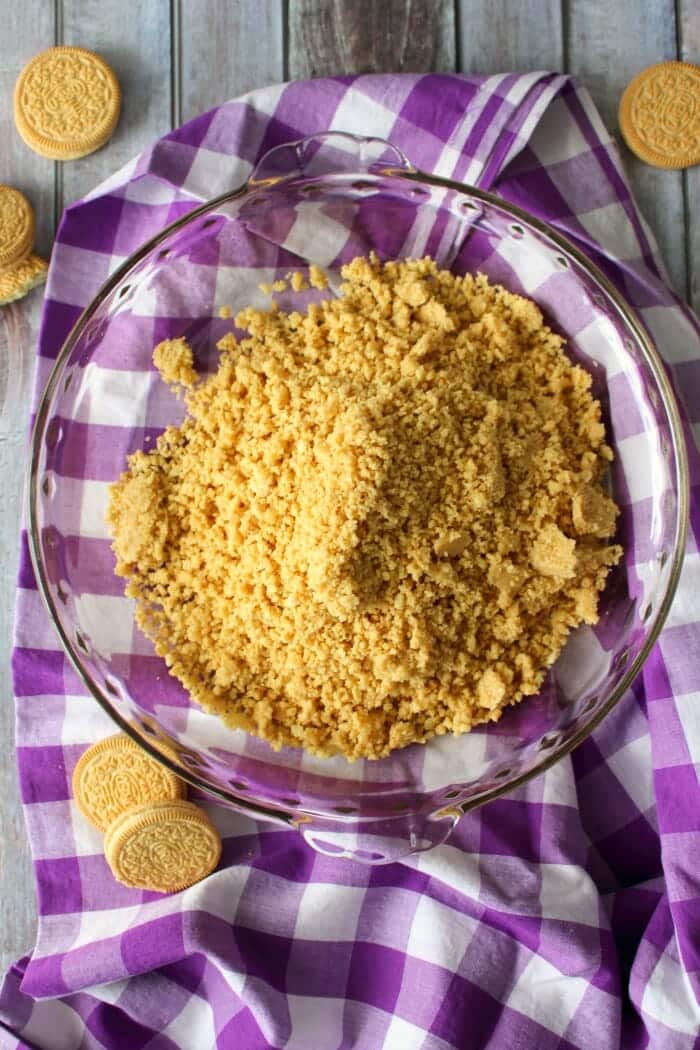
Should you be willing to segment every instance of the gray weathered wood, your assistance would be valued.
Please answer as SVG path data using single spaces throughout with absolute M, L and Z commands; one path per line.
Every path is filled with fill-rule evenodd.
M 687 276 L 687 297 L 690 304 L 696 312 L 700 312 L 700 166 L 696 166 L 684 172 L 686 214 L 687 258 L 688 271 Z M 679 6 L 680 18 L 680 28 L 679 39 L 681 51 L 680 58 L 691 63 L 700 64 L 700 4 L 695 0 L 680 0 Z
M 398 72 L 453 71 L 456 67 L 454 4 L 451 0 L 384 0 L 380 3 L 365 0 L 289 0 L 289 78 L 300 78 L 349 73 L 394 71 Z
M 3 834 L 0 838 L 0 971 L 33 946 L 35 930 L 35 905 L 32 873 L 24 822 L 19 802 L 14 751 L 14 712 L 10 671 L 10 654 L 28 415 L 33 356 L 41 304 L 41 291 L 35 291 L 19 303 L 0 310 L 0 477 L 3 486 L 0 507 L 0 807 Z M 37 249 L 47 255 L 53 236 L 54 206 L 54 164 L 35 155 L 24 144 L 14 128 L 11 102 L 14 83 L 23 65 L 36 52 L 54 43 L 53 4 L 38 2 L 18 4 L 10 19 L 5 19 L 0 46 L 0 126 L 0 182 L 14 184 L 25 192 L 34 205 L 37 221 Z
M 169 0 L 149 0 L 125 6 L 100 0 L 63 0 L 62 38 L 65 44 L 77 44 L 98 52 L 114 69 L 122 88 L 122 109 L 119 123 L 110 141 L 100 150 L 78 161 L 62 164 L 59 171 L 60 202 L 65 207 L 85 194 L 151 142 L 168 131 L 171 125 L 171 90 L 170 63 L 171 49 Z
M 37 224 L 36 248 L 41 254 L 48 255 L 53 238 L 54 226 L 54 162 L 40 157 L 26 146 L 15 129 L 13 116 L 12 99 L 15 82 L 23 66 L 38 51 L 54 43 L 53 5 L 38 2 L 20 4 L 7 24 L 3 26 L 0 44 L 0 117 L 0 182 L 10 181 L 27 195 L 35 209 Z
M 40 314 L 41 292 L 35 290 L 23 302 L 0 309 L 0 474 L 4 493 L 0 502 L 0 740 L 0 813 L 2 817 L 2 836 L 0 840 L 0 973 L 19 956 L 32 948 L 35 935 L 36 911 L 31 863 L 18 790 L 14 749 L 14 708 L 10 666 L 11 643 L 29 407 L 34 351 Z
M 560 70 L 563 66 L 562 0 L 504 0 L 496 8 L 491 0 L 458 0 L 458 48 L 459 70 L 465 73 L 487 74 L 510 71 Z
M 653 3 L 637 0 L 621 3 L 617 0 L 570 0 L 565 46 L 570 71 L 578 75 L 589 89 L 605 123 L 621 143 L 617 123 L 617 112 L 622 93 L 632 77 L 651 64 L 676 58 L 676 28 L 673 2 Z M 674 287 L 682 295 L 686 294 L 685 228 L 681 174 L 653 168 L 637 160 L 622 143 L 622 154 L 640 207 L 656 236 Z
M 179 42 L 180 66 L 179 82 L 181 95 L 180 106 L 181 120 L 187 120 L 229 99 L 254 88 L 284 80 L 283 49 L 283 0 L 177 0 L 174 10 L 180 19 L 176 38 Z

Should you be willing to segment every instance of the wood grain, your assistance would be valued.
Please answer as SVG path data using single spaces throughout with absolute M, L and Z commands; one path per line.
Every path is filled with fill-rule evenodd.
M 643 0 L 630 0 L 623 4 L 616 0 L 570 0 L 568 7 L 568 24 L 566 28 L 565 52 L 569 57 L 569 70 L 579 76 L 588 88 L 608 128 L 616 134 L 640 209 L 656 235 L 674 287 L 684 297 L 686 289 L 686 273 L 685 230 L 682 179 L 681 173 L 653 168 L 636 159 L 622 143 L 617 124 L 617 111 L 623 90 L 636 74 L 651 64 L 676 58 L 676 28 L 673 2 L 648 4 Z
M 383 0 L 379 3 L 368 0 L 289 0 L 289 41 L 288 72 L 289 78 L 304 78 L 345 73 L 451 71 L 456 68 L 456 56 L 454 6 L 452 0 Z
M 684 171 L 685 211 L 687 246 L 687 299 L 694 310 L 700 313 L 700 165 Z M 697 0 L 679 0 L 679 27 L 680 59 L 700 66 L 700 5 Z
M 120 121 L 112 138 L 101 150 L 77 161 L 61 165 L 59 172 L 59 204 L 64 207 L 83 196 L 154 140 L 167 132 L 171 125 L 170 59 L 171 49 L 169 0 L 149 0 L 128 5 L 128 10 L 120 3 L 106 3 L 102 0 L 62 0 L 62 43 L 84 46 L 101 54 L 114 70 L 120 82 L 123 97 Z
M 499 4 L 497 17 L 492 0 L 458 0 L 458 58 L 460 72 L 484 74 L 513 71 L 560 70 L 563 66 L 562 0 L 504 0 Z
M 14 750 L 14 710 L 10 670 L 10 654 L 29 405 L 34 349 L 41 308 L 41 291 L 37 290 L 19 303 L 0 309 L 0 472 L 2 495 L 0 502 L 0 811 L 2 815 L 2 834 L 0 838 L 0 971 L 33 946 L 35 933 L 35 911 L 34 888 L 28 845 L 19 799 Z M 25 146 L 14 128 L 11 100 L 14 84 L 23 65 L 34 53 L 54 43 L 53 5 L 37 1 L 16 5 L 11 18 L 4 20 L 0 48 L 0 132 L 0 180 L 20 187 L 34 204 L 37 221 L 37 248 L 47 256 L 53 236 L 54 208 L 54 163 L 36 156 Z
M 183 122 L 246 91 L 284 80 L 283 47 L 283 0 L 177 0 L 174 9 L 179 22 L 177 35 L 180 65 L 180 113 Z

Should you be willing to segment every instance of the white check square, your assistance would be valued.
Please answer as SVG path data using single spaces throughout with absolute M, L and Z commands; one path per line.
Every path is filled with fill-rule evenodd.
M 410 956 L 445 968 L 453 972 L 457 971 L 478 925 L 473 919 L 426 896 L 421 896 L 415 911 L 406 951 Z
M 507 1005 L 546 1028 L 563 1036 L 589 986 L 589 982 L 582 978 L 563 974 L 548 962 L 538 955 L 533 955 L 509 995 Z
M 306 887 L 299 903 L 294 936 L 302 939 L 326 941 L 351 941 L 355 939 L 360 911 L 365 898 L 366 890 L 362 887 L 339 886 L 331 884 L 315 883 Z

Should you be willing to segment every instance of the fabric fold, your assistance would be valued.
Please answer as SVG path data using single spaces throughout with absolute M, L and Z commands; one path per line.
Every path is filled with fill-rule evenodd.
M 447 75 L 341 77 L 272 86 L 216 108 L 165 137 L 64 213 L 52 257 L 40 335 L 35 403 L 65 336 L 109 273 L 142 242 L 200 202 L 243 183 L 268 148 L 317 131 L 342 130 L 388 138 L 423 170 L 490 189 L 553 224 L 593 258 L 638 312 L 663 356 L 683 408 L 692 479 L 691 537 L 679 594 L 658 644 L 633 688 L 580 749 L 535 780 L 463 818 L 447 845 L 403 863 L 374 869 L 314 854 L 297 835 L 205 803 L 225 838 L 222 869 L 189 891 L 166 898 L 115 885 L 102 855 L 102 837 L 82 820 L 69 797 L 72 768 L 86 746 L 113 731 L 113 724 L 83 689 L 59 647 L 38 597 L 24 538 L 20 568 L 14 661 L 19 776 L 37 883 L 39 930 L 35 951 L 7 974 L 0 1001 L 0 1045 L 48 1048 L 55 1046 L 181 1048 L 192 1047 L 451 1047 L 654 1047 L 690 1050 L 700 1029 L 700 817 L 697 765 L 700 760 L 700 616 L 697 611 L 699 450 L 696 446 L 700 353 L 697 321 L 668 288 L 656 246 L 633 201 L 620 158 L 585 89 L 567 76 L 544 72 L 479 78 Z

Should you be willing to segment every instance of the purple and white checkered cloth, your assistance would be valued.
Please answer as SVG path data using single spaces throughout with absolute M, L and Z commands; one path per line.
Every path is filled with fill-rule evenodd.
M 65 213 L 53 252 L 39 346 L 37 391 L 41 390 L 64 337 L 105 278 L 142 240 L 185 211 L 243 181 L 258 158 L 275 144 L 328 128 L 388 137 L 424 170 L 489 187 L 567 232 L 594 258 L 638 310 L 664 356 L 686 415 L 693 497 L 689 550 L 680 589 L 661 639 L 634 687 L 586 743 L 543 776 L 462 819 L 447 846 L 377 869 L 314 854 L 297 833 L 254 822 L 220 806 L 208 807 L 224 838 L 223 866 L 205 881 L 172 897 L 130 890 L 114 883 L 103 858 L 101 836 L 83 822 L 70 797 L 71 771 L 84 748 L 114 728 L 81 686 L 60 649 L 39 599 L 25 544 L 21 562 L 14 662 L 19 775 L 37 880 L 39 931 L 35 952 L 8 971 L 0 997 L 0 1047 L 190 1050 L 195 1047 L 393 1050 L 464 1048 L 684 1050 L 700 1046 L 700 661 L 700 560 L 697 553 L 700 415 L 700 340 L 697 323 L 669 292 L 653 238 L 633 203 L 620 159 L 586 91 L 567 77 L 541 73 L 477 78 L 438 75 L 342 77 L 266 88 L 213 110 L 168 136 Z

